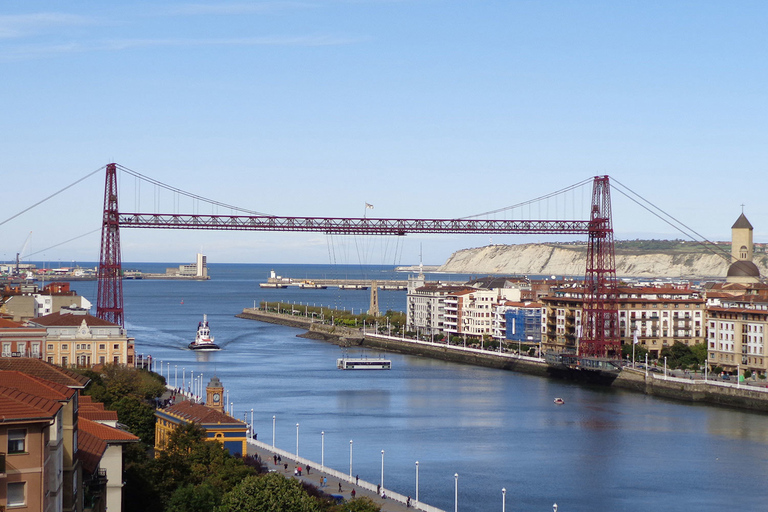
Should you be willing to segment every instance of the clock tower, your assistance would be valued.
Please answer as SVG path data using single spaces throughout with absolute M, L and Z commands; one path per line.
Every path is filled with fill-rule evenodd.
M 224 389 L 222 383 L 215 375 L 209 382 L 206 388 L 206 405 L 220 412 L 224 412 Z

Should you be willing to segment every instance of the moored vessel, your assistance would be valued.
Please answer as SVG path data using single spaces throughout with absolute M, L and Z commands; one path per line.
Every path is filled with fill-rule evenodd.
M 220 350 L 220 347 L 214 343 L 214 337 L 210 335 L 210 330 L 207 319 L 207 315 L 204 315 L 203 321 L 199 323 L 197 330 L 196 336 L 194 341 L 188 345 L 188 348 L 192 350 L 203 351 L 215 351 Z
M 350 370 L 387 370 L 391 369 L 391 360 L 385 359 L 352 358 L 351 358 L 344 357 L 337 359 L 337 366 L 339 369 Z

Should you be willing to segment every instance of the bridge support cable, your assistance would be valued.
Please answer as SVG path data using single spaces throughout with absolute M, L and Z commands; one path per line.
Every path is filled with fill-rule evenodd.
M 699 233 L 660 208 L 642 196 L 621 183 L 614 179 L 613 182 L 613 189 L 670 226 L 710 253 L 720 256 L 729 263 L 735 261 L 731 253 L 720 246 L 712 242 Z
M 123 306 L 123 297 L 118 200 L 117 175 L 116 163 L 106 165 L 106 175 L 100 258 L 98 273 L 97 310 L 97 317 L 124 327 Z

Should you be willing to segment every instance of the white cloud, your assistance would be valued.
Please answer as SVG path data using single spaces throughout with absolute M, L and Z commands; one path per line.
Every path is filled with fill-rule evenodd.
M 7 39 L 24 37 L 44 32 L 54 27 L 73 26 L 80 26 L 92 24 L 96 21 L 91 18 L 78 15 L 50 12 L 52 13 L 41 13 L 14 15 L 0 15 L 0 39 Z

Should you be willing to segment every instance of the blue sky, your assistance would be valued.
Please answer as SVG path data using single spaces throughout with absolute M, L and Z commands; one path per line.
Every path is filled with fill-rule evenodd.
M 225 3 L 4 1 L 0 14 L 0 93 L 2 141 L 3 220 L 111 161 L 182 189 L 237 206 L 276 215 L 363 216 L 365 201 L 374 205 L 368 216 L 455 218 L 523 202 L 599 174 L 607 174 L 711 239 L 726 240 L 743 203 L 758 242 L 768 241 L 768 212 L 764 201 L 768 155 L 768 30 L 768 5 L 764 2 L 558 1 L 310 0 Z M 329 253 L 346 254 L 344 263 L 359 263 L 360 245 L 392 242 L 332 238 L 314 234 L 123 231 L 124 261 L 189 261 L 201 247 L 211 262 L 329 262 Z M 99 228 L 104 176 L 97 175 L 0 227 L 0 260 L 12 259 L 32 231 L 28 254 Z M 454 250 L 488 244 L 538 241 L 541 237 L 410 236 L 400 242 L 398 257 L 376 248 L 364 263 L 416 263 L 421 245 L 426 263 L 442 263 Z M 676 238 L 682 235 L 614 192 L 614 224 L 617 238 Z M 98 259 L 99 237 L 98 233 L 37 254 L 31 259 L 88 261 Z M 121 176 L 121 205 L 135 198 L 130 179 Z

